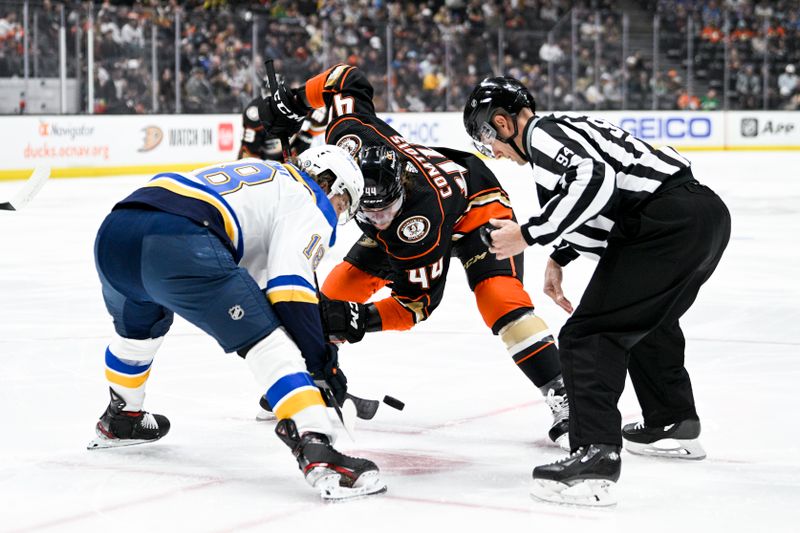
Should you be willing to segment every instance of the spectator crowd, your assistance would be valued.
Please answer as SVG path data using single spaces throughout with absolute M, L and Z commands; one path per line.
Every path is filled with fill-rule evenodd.
M 799 109 L 800 87 L 795 67 L 800 64 L 800 7 L 795 0 L 630 0 L 622 13 L 617 2 L 602 0 L 432 0 L 417 2 L 378 0 L 287 0 L 259 1 L 208 0 L 81 3 L 30 0 L 28 48 L 32 77 L 58 77 L 58 38 L 62 9 L 67 30 L 67 76 L 79 78 L 84 103 L 88 97 L 86 36 L 93 30 L 94 111 L 98 113 L 171 113 L 178 110 L 188 113 L 237 112 L 261 89 L 264 57 L 275 58 L 276 68 L 292 86 L 338 61 L 357 65 L 367 72 L 376 90 L 375 101 L 379 111 L 460 111 L 468 90 L 483 77 L 502 73 L 518 78 L 531 89 L 540 107 L 554 109 L 708 109 Z M 24 50 L 23 4 L 4 2 L 0 16 L 0 79 L 22 75 Z M 654 27 L 658 29 L 657 50 L 653 46 Z

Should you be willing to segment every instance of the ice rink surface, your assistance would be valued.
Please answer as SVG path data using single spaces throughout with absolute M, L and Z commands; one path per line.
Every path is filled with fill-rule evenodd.
M 720 266 L 682 322 L 687 339 L 687 366 L 692 376 L 708 459 L 695 463 L 650 459 L 624 454 L 617 508 L 585 509 L 537 503 L 528 494 L 532 467 L 563 455 L 545 439 L 551 416 L 540 395 L 516 368 L 500 342 L 482 323 L 459 262 L 453 262 L 443 303 L 429 320 L 410 332 L 369 334 L 364 342 L 342 348 L 340 358 L 354 394 L 376 399 L 388 393 L 407 402 L 403 413 L 381 406 L 375 419 L 358 423 L 355 443 L 343 435 L 336 445 L 344 451 L 369 457 L 379 464 L 390 490 L 384 495 L 342 504 L 323 504 L 303 479 L 289 450 L 273 435 L 274 423 L 254 421 L 259 391 L 242 359 L 224 354 L 210 337 L 178 318 L 154 362 L 145 408 L 170 417 L 172 432 L 158 443 L 123 449 L 87 451 L 85 447 L 108 400 L 102 356 L 113 328 L 102 302 L 91 253 L 96 230 L 111 206 L 148 177 L 52 180 L 23 212 L 0 212 L 0 531 L 190 531 L 194 532 L 318 530 L 351 532 L 450 531 L 622 532 L 661 531 L 787 532 L 800 530 L 800 303 L 800 153 L 688 153 L 697 177 L 720 193 L 733 214 L 733 238 Z M 549 249 L 527 250 L 525 283 L 541 315 L 556 333 L 568 316 L 541 293 L 543 268 Z M 499 164 L 494 167 L 522 218 L 531 213 L 536 202 L 527 167 Z M 565 268 L 566 295 L 576 304 L 595 263 L 582 258 Z M 324 276 L 358 236 L 354 225 L 345 229 L 321 267 Z M 619 404 L 625 422 L 638 420 L 640 410 L 630 385 Z M 21 182 L 0 182 L 0 199 L 10 197 Z

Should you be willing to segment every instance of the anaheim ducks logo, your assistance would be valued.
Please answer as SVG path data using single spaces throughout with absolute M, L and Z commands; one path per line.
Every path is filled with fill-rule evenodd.
M 403 241 L 409 243 L 415 243 L 423 239 L 428 234 L 430 227 L 430 222 L 425 216 L 412 216 L 405 220 L 398 226 L 397 235 Z
M 144 134 L 144 141 L 142 147 L 137 151 L 141 152 L 145 152 L 153 150 L 160 144 L 163 139 L 163 132 L 158 126 L 148 126 L 143 128 Z
M 362 145 L 362 140 L 356 135 L 350 134 L 346 135 L 337 141 L 336 145 L 344 150 L 349 153 L 352 157 L 356 157 Z

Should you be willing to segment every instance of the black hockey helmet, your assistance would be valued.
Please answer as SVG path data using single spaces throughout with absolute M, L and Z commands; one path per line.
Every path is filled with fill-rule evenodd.
M 364 192 L 361 199 L 361 207 L 366 210 L 378 210 L 387 208 L 402 195 L 402 179 L 404 164 L 403 158 L 387 145 L 367 146 L 360 151 L 358 158 L 359 164 L 364 177 Z
M 358 160 L 363 175 L 365 187 L 357 217 L 359 221 L 367 223 L 380 230 L 387 229 L 402 208 L 404 200 L 404 192 L 403 177 L 407 171 L 411 171 L 414 167 L 408 160 L 386 145 L 364 147 L 360 152 Z
M 491 150 L 486 148 L 492 144 L 486 141 L 497 138 L 496 131 L 491 122 L 492 117 L 501 109 L 514 116 L 524 108 L 529 108 L 535 113 L 535 102 L 533 97 L 526 87 L 517 79 L 504 76 L 486 78 L 475 87 L 468 98 L 464 109 L 463 118 L 465 128 L 479 150 L 486 155 L 492 156 Z M 516 135 L 516 124 L 514 136 L 499 140 L 508 143 L 511 138 Z

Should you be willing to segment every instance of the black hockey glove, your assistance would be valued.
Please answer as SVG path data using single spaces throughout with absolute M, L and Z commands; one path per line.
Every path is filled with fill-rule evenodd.
M 340 406 L 341 406 L 346 398 L 347 390 L 347 379 L 338 365 L 338 348 L 331 344 L 326 344 L 326 358 L 323 367 L 310 372 L 315 384 L 321 389 L 330 391 Z
M 296 156 L 302 153 L 308 149 L 313 141 L 311 134 L 307 131 L 304 132 L 302 128 L 290 141 L 290 152 L 292 156 Z
M 478 229 L 481 240 L 487 248 L 492 248 L 492 240 L 491 233 L 498 228 L 494 226 L 490 223 L 486 223 Z
M 259 115 L 265 129 L 270 133 L 277 136 L 291 136 L 299 130 L 306 114 L 310 109 L 302 100 L 301 96 L 296 89 L 289 89 L 281 82 L 273 95 L 262 100 L 259 110 Z
M 380 316 L 374 304 L 361 304 L 354 302 L 322 298 L 319 305 L 321 314 L 324 333 L 331 342 L 343 342 L 356 343 L 363 339 L 365 332 L 381 330 L 381 321 Z

